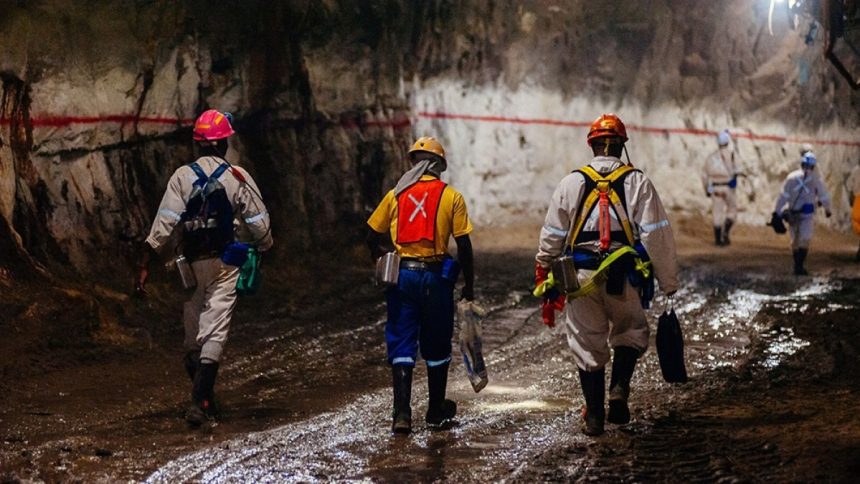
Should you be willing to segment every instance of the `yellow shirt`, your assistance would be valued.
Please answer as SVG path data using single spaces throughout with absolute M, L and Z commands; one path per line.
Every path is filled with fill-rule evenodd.
M 400 245 L 396 244 L 397 238 L 397 232 L 398 208 L 394 190 L 388 192 L 366 223 L 376 232 L 381 233 L 389 231 L 398 253 L 401 257 L 422 258 L 440 258 L 448 253 L 447 249 L 450 236 L 458 237 L 471 233 L 473 228 L 468 216 L 465 202 L 461 194 L 450 186 L 446 186 L 439 202 L 435 228 L 436 232 L 435 241 L 422 240 L 415 243 Z M 432 180 L 436 177 L 425 175 L 420 180 Z

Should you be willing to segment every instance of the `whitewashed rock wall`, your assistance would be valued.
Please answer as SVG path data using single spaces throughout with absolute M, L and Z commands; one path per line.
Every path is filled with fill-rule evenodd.
M 760 116 L 740 116 L 730 120 L 728 113 L 700 106 L 663 105 L 646 109 L 633 99 L 620 104 L 605 104 L 586 98 L 566 99 L 558 92 L 527 85 L 512 90 L 503 85 L 465 87 L 459 80 L 437 79 L 417 84 L 413 94 L 415 113 L 446 113 L 472 116 L 480 119 L 446 119 L 417 115 L 416 131 L 420 134 L 434 134 L 442 140 L 450 154 L 448 179 L 464 193 L 473 217 L 482 224 L 505 224 L 540 221 L 544 215 L 549 198 L 556 185 L 566 174 L 588 162 L 593 155 L 586 143 L 587 127 L 555 126 L 539 121 L 534 124 L 487 120 L 493 117 L 584 122 L 589 123 L 603 112 L 616 112 L 630 128 L 628 147 L 632 163 L 646 172 L 658 188 L 667 208 L 678 213 L 707 216 L 711 201 L 704 196 L 701 178 L 704 161 L 717 147 L 715 135 L 656 133 L 636 127 L 679 129 L 694 128 L 716 132 L 724 128 L 741 135 L 771 135 L 790 138 L 786 142 L 735 137 L 735 148 L 746 176 L 740 180 L 738 192 L 741 205 L 739 219 L 743 223 L 762 224 L 769 217 L 786 174 L 798 168 L 800 140 L 858 140 L 858 131 L 832 122 L 817 129 L 800 131 L 776 118 L 763 121 Z M 833 197 L 835 210 L 834 225 L 846 229 L 850 226 L 850 209 L 843 181 L 852 168 L 860 163 L 860 147 L 819 144 L 814 147 L 819 160 L 818 169 Z

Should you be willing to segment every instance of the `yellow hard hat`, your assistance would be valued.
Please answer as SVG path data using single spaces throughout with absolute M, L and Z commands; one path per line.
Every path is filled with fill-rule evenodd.
M 412 153 L 422 151 L 432 153 L 439 156 L 444 160 L 445 158 L 445 151 L 441 144 L 433 137 L 422 137 L 417 139 L 408 153 L 411 155 Z

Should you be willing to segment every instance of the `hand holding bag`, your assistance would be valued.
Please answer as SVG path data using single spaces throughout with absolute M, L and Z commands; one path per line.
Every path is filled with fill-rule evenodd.
M 684 343 L 680 325 L 673 306 L 670 306 L 658 319 L 658 325 L 656 337 L 657 352 L 661 370 L 664 380 L 670 383 L 684 383 L 688 381 L 684 358 Z

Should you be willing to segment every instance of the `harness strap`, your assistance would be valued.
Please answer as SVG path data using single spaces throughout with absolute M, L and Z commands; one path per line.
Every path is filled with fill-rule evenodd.
M 188 166 L 194 171 L 198 178 L 193 185 L 201 188 L 207 184 L 210 179 L 218 179 L 227 169 L 232 167 L 229 163 L 225 162 L 219 165 L 209 177 L 206 174 L 196 161 Z
M 208 181 L 208 177 L 202 169 L 197 162 L 193 162 L 188 166 L 194 171 L 198 178 L 194 183 L 194 187 L 195 186 L 202 188 Z
M 613 189 L 612 184 L 636 169 L 628 165 L 623 165 L 604 177 L 590 166 L 586 165 L 579 170 L 586 178 L 596 184 L 596 188 L 590 191 L 584 201 L 569 239 L 571 247 L 575 244 L 577 238 L 590 214 L 595 202 L 599 202 L 599 225 L 601 245 L 601 250 L 609 250 L 609 232 L 610 222 L 608 209 L 610 201 L 618 217 L 628 242 L 631 246 L 635 241 L 631 225 L 626 210 L 617 190 Z
M 638 271 L 644 278 L 648 278 L 651 274 L 651 261 L 643 260 L 639 253 L 632 247 L 628 246 L 624 246 L 613 252 L 601 262 L 594 271 L 588 281 L 583 284 L 575 291 L 566 295 L 569 300 L 587 295 L 594 291 L 607 277 L 606 271 L 611 265 L 625 255 L 630 254 L 634 256 L 634 270 Z M 553 273 L 550 271 L 546 280 L 535 287 L 532 294 L 536 297 L 542 297 L 550 289 L 556 286 Z
M 624 246 L 616 250 L 604 259 L 593 273 L 590 278 L 575 291 L 567 294 L 568 299 L 572 299 L 590 294 L 608 277 L 606 271 L 610 265 L 626 254 L 634 255 L 635 269 L 641 273 L 645 277 L 649 277 L 651 261 L 643 261 L 639 256 L 638 252 L 632 247 L 628 246 Z
M 220 165 L 219 166 L 212 174 L 209 179 L 215 179 L 217 180 L 227 169 L 231 167 L 232 166 L 225 162 Z

